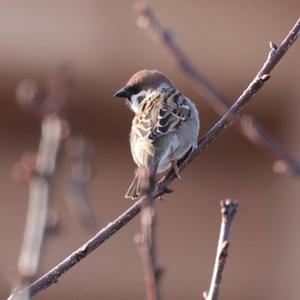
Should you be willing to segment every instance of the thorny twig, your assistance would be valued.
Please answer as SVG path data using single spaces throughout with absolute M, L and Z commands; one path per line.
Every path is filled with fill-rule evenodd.
M 229 120 L 231 115 L 238 113 L 257 91 L 263 86 L 265 81 L 269 78 L 268 72 L 272 70 L 290 47 L 296 40 L 300 33 L 300 18 L 281 44 L 267 58 L 262 69 L 255 77 L 242 94 L 225 114 L 205 135 L 198 143 L 198 147 L 187 159 L 183 159 L 178 165 L 180 172 L 201 152 L 233 122 Z M 86 243 L 57 265 L 51 270 L 28 287 L 19 292 L 21 294 L 29 291 L 30 295 L 32 296 L 47 288 L 58 281 L 58 278 L 61 276 L 98 247 L 129 222 L 141 211 L 142 205 L 145 201 L 145 197 L 142 198 L 136 202 L 120 216 L 103 228 L 93 237 Z M 156 198 L 170 192 L 169 185 L 176 177 L 172 169 L 159 185 L 154 197 Z M 12 294 L 11 299 L 14 298 Z
M 204 293 L 203 294 L 205 300 L 217 300 L 218 296 L 223 273 L 228 253 L 229 244 L 232 227 L 233 220 L 238 206 L 237 202 L 234 202 L 230 200 L 221 201 L 221 210 L 222 218 L 220 231 L 216 257 L 210 287 L 208 294 Z
M 167 51 L 174 63 L 195 85 L 198 91 L 212 108 L 221 116 L 226 112 L 231 105 L 231 101 L 218 91 L 192 63 L 176 41 L 170 31 L 161 25 L 150 6 L 143 1 L 137 3 L 138 25 L 143 28 L 147 28 L 161 43 Z M 229 117 L 240 123 L 241 133 L 256 145 L 263 146 L 286 166 L 281 169 L 273 167 L 278 172 L 300 176 L 300 165 L 298 161 L 292 157 L 290 153 L 267 132 L 251 115 L 244 113 L 237 113 Z M 270 59 L 262 68 L 258 74 L 261 78 L 265 74 L 269 74 L 278 61 L 284 54 L 297 37 L 297 34 L 294 34 L 292 39 L 286 40 L 278 47 L 270 41 L 270 46 L 271 50 L 269 54 Z M 293 29 L 297 32 L 297 26 Z
M 157 261 L 156 234 L 156 219 L 157 219 L 154 195 L 155 185 L 155 181 L 154 176 L 151 175 L 145 180 L 150 183 L 147 189 L 147 198 L 143 205 L 141 213 L 141 233 L 137 234 L 135 238 L 135 242 L 137 243 L 139 250 L 143 266 L 147 300 L 161 300 L 161 291 L 160 286 L 162 274 L 162 269 L 158 266 Z

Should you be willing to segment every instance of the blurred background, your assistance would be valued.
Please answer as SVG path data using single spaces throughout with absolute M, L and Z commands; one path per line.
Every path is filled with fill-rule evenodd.
M 137 27 L 133 6 L 135 1 L 126 0 L 118 1 L 98 0 L 72 1 L 0 0 L 0 96 L 1 100 L 0 119 L 0 189 L 1 193 L 0 220 L 1 251 L 0 260 L 0 297 L 5 299 L 10 289 L 10 273 L 16 266 L 21 245 L 28 202 L 28 184 L 15 182 L 11 175 L 12 166 L 26 150 L 37 150 L 40 131 L 39 121 L 32 113 L 22 110 L 15 102 L 15 89 L 22 78 L 36 79 L 43 89 L 47 79 L 59 64 L 66 61 L 70 63 L 75 75 L 75 83 L 72 92 L 72 107 L 85 137 L 93 144 L 95 153 L 94 175 L 89 186 L 90 199 L 101 228 L 133 204 L 123 196 L 132 179 L 134 168 L 129 148 L 128 137 L 132 114 L 120 100 L 112 97 L 113 93 L 124 84 L 133 73 L 143 68 L 158 69 L 166 74 L 184 94 L 194 100 L 201 114 L 201 137 L 219 118 L 194 89 L 184 75 L 175 68 L 162 46 L 152 40 L 147 32 Z M 208 290 L 214 260 L 220 221 L 219 201 L 230 197 L 241 204 L 235 220 L 231 246 L 221 290 L 221 299 L 281 299 L 288 295 L 290 300 L 299 299 L 300 238 L 299 234 L 300 218 L 300 179 L 275 174 L 272 169 L 274 160 L 270 154 L 252 145 L 232 126 L 215 141 L 184 171 L 182 180 L 173 183 L 174 193 L 165 197 L 165 201 L 159 203 L 159 261 L 166 269 L 163 285 L 163 299 L 200 299 L 203 291 Z M 176 1 L 159 0 L 151 2 L 159 20 L 175 34 L 177 40 L 194 63 L 221 92 L 234 101 L 254 76 L 264 61 L 269 50 L 268 41 L 280 42 L 299 17 L 300 2 L 295 0 L 237 1 Z M 139 217 L 132 222 L 60 279 L 58 284 L 37 295 L 35 299 L 118 299 L 127 300 L 144 299 L 144 285 L 140 258 L 132 237 L 139 231 Z M 292 154 L 300 159 L 299 120 L 300 100 L 300 45 L 298 40 L 272 73 L 272 78 L 247 106 L 246 111 L 253 113 L 261 122 Z M 41 273 L 46 272 L 91 237 L 92 233 L 85 231 L 69 212 L 66 202 L 69 170 L 62 151 L 54 184 L 53 202 L 60 219 L 60 231 L 46 242 Z

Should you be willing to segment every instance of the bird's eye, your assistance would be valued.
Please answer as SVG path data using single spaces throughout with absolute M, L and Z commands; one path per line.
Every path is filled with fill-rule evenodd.
M 138 94 L 140 90 L 138 86 L 134 85 L 135 86 L 132 86 L 129 88 L 130 94 Z

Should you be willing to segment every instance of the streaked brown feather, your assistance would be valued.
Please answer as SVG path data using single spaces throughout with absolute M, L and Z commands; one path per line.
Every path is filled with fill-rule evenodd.
M 142 104 L 140 108 L 139 112 L 136 116 L 133 121 L 133 126 L 136 132 L 139 136 L 147 139 L 152 143 L 160 137 L 169 133 L 173 131 L 179 124 L 187 119 L 190 113 L 190 109 L 184 97 L 175 89 L 169 89 L 169 90 L 162 92 L 158 95 L 156 94 Z

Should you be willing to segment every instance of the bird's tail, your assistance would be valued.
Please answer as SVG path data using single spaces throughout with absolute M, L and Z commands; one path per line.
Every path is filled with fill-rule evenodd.
M 125 198 L 129 198 L 135 201 L 138 197 L 139 198 L 147 193 L 149 189 L 151 184 L 150 179 L 150 171 L 146 168 L 140 167 L 136 172 L 135 176 L 132 182 L 125 195 Z
M 141 194 L 140 187 L 140 183 L 139 185 L 140 179 L 140 178 L 138 174 L 136 174 L 134 178 L 125 195 L 125 198 L 131 198 L 133 200 L 137 199 Z

